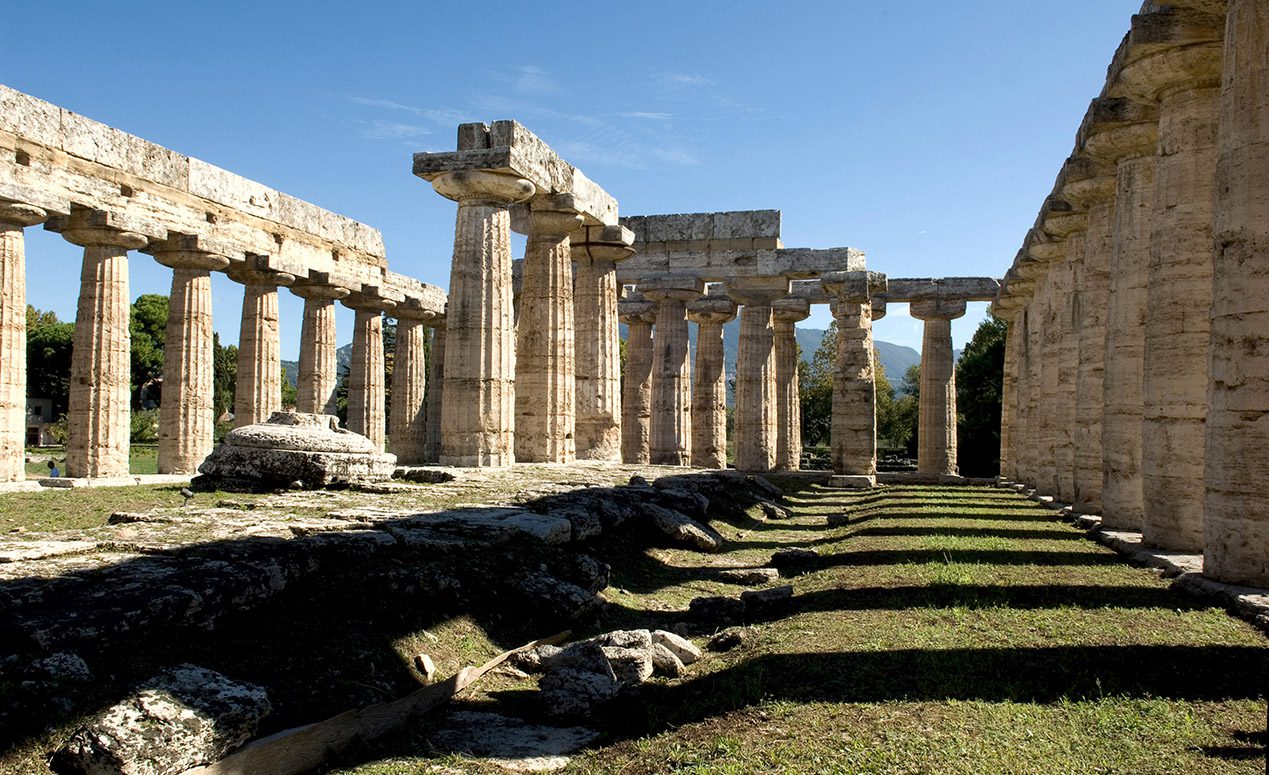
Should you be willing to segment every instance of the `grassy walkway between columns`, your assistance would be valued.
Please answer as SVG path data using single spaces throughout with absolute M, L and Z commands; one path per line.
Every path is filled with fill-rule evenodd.
M 730 552 L 712 557 L 670 549 L 606 557 L 614 566 L 613 587 L 604 594 L 620 608 L 605 626 L 665 626 L 676 621 L 692 596 L 737 593 L 711 577 L 716 568 L 765 565 L 774 549 L 813 547 L 821 556 L 791 582 L 797 592 L 792 611 L 756 625 L 755 637 L 730 653 L 708 655 L 683 678 L 646 685 L 638 711 L 622 717 L 598 746 L 574 759 L 567 771 L 582 773 L 797 773 L 830 772 L 925 773 L 1263 773 L 1269 641 L 1250 625 L 1171 589 L 1151 571 L 1132 566 L 1026 499 L 992 488 L 892 487 L 863 494 L 810 488 L 791 496 L 793 520 L 718 527 L 731 542 Z M 497 772 L 480 761 L 414 758 L 404 755 L 351 770 L 362 775 L 434 772 Z M 850 522 L 828 528 L 825 517 L 846 514 Z

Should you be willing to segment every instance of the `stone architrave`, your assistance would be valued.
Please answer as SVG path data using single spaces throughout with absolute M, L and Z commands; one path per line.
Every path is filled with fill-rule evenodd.
M 469 467 L 506 466 L 514 463 L 514 418 L 515 330 L 512 292 L 509 206 L 533 196 L 535 184 L 516 175 L 482 170 L 462 170 L 439 174 L 431 182 L 437 193 L 458 202 L 447 312 L 440 460 L 440 464 Z
M 392 314 L 397 321 L 392 380 L 392 407 L 389 416 L 388 448 L 401 465 L 415 465 L 427 462 L 426 449 L 427 428 L 425 398 L 429 382 L 425 354 L 426 324 L 433 319 L 433 313 L 407 303 L 398 304 Z
M 576 362 L 576 458 L 582 460 L 621 461 L 621 395 L 620 340 L 617 310 L 619 291 L 616 275 L 616 263 L 632 256 L 633 233 L 621 226 L 587 227 L 573 234 L 570 241 L 576 269 L 574 277 L 574 306 Z
M 1101 443 L 1103 459 L 1101 503 L 1102 526 L 1109 529 L 1140 530 L 1144 514 L 1141 472 L 1142 441 L 1141 430 L 1147 270 L 1149 262 L 1154 205 L 1157 134 L 1157 110 L 1123 99 L 1096 100 L 1093 107 L 1116 115 L 1117 121 L 1093 126 L 1084 144 L 1083 153 L 1115 163 L 1116 179 L 1110 250 L 1104 355 Z
M 1230 0 L 1226 24 L 1223 85 L 1221 95 L 1217 200 L 1211 334 L 1211 364 L 1206 432 L 1206 471 L 1204 575 L 1223 582 L 1269 589 L 1269 504 L 1263 491 L 1269 478 L 1269 360 L 1269 89 L 1269 6 L 1261 0 Z
M 446 346 L 446 335 L 445 318 L 441 317 L 428 324 L 432 331 L 430 358 L 425 396 L 426 435 L 424 445 L 424 460 L 429 463 L 439 463 L 441 446 L 441 428 L 444 382 L 444 370 Z
M 657 305 L 657 314 L 653 336 L 652 397 L 650 424 L 650 462 L 655 465 L 688 466 L 691 461 L 691 398 L 690 387 L 691 369 L 687 313 L 687 303 L 700 297 L 704 285 L 696 276 L 668 275 L 642 281 L 637 287 L 644 297 Z
M 572 197 L 559 195 L 539 197 L 531 201 L 522 291 L 516 329 L 515 414 L 515 459 L 522 462 L 569 463 L 575 459 L 575 343 L 571 235 L 582 223 L 582 216 L 572 208 Z
M 772 304 L 774 357 L 775 363 L 776 429 L 774 470 L 800 470 L 802 449 L 800 399 L 798 372 L 798 350 L 796 336 L 796 323 L 806 319 L 810 313 L 810 303 L 803 299 L 788 298 L 775 300 Z
M 158 450 L 158 470 L 159 474 L 194 473 L 213 448 L 215 435 L 213 330 L 211 272 L 225 269 L 230 259 L 213 252 L 187 248 L 180 237 L 164 243 L 153 243 L 147 249 L 159 263 L 173 269 L 164 354 L 164 366 L 159 419 Z M 196 238 L 189 247 L 197 248 Z
M 652 327 L 657 317 L 657 305 L 641 298 L 619 301 L 618 310 L 620 320 L 627 325 L 627 356 L 622 385 L 622 461 L 628 464 L 647 464 L 650 460 L 650 426 L 652 399 L 653 338 Z
M 736 317 L 737 307 L 729 298 L 707 297 L 689 303 L 687 310 L 688 319 L 697 325 L 697 342 L 692 381 L 692 417 L 691 466 L 700 468 L 723 469 L 727 464 L 726 395 L 727 390 L 723 338 L 723 325 Z
M 913 301 L 910 305 L 911 316 L 924 321 L 919 412 L 918 473 L 927 476 L 958 476 L 957 458 L 955 366 L 952 347 L 951 320 L 963 316 L 966 310 L 965 302 L 931 299 Z
M 348 296 L 348 289 L 331 284 L 325 275 L 321 274 L 305 279 L 297 279 L 288 290 L 304 299 L 304 305 L 297 382 L 297 411 L 301 413 L 334 415 L 336 411 L 337 365 L 336 313 L 335 301 Z
M 42 222 L 48 216 L 44 210 L 24 204 L 0 202 L 0 482 L 25 480 L 26 406 L 27 385 L 26 364 L 26 284 L 25 277 L 24 228 Z
M 290 285 L 295 279 L 294 275 L 270 270 L 262 256 L 249 256 L 246 261 L 230 264 L 226 271 L 229 278 L 243 285 L 243 299 L 238 349 L 234 412 L 234 426 L 239 427 L 265 422 L 275 413 L 282 410 L 282 376 L 278 287 Z
M 1214 245 L 1212 231 L 1217 191 L 1216 172 L 1222 50 L 1220 18 L 1186 13 L 1184 28 L 1168 46 L 1128 65 L 1119 75 L 1119 86 L 1127 95 L 1159 105 L 1158 143 L 1151 250 L 1146 281 L 1146 310 L 1142 391 L 1142 439 L 1143 543 L 1174 551 L 1199 552 L 1203 549 L 1204 463 L 1201 452 L 1204 446 Z
M 832 312 L 837 323 L 836 348 L 834 363 L 831 441 L 833 470 L 840 476 L 861 477 L 870 482 L 875 481 L 877 453 L 875 371 L 872 325 L 878 311 L 884 317 L 885 301 L 873 300 L 877 291 L 885 289 L 885 276 L 869 272 L 842 272 L 825 275 L 821 283 L 833 294 Z
M 777 299 L 787 296 L 791 282 L 785 277 L 759 277 L 755 278 L 732 278 L 725 283 L 727 293 L 736 303 L 742 305 L 736 379 L 735 430 L 735 465 L 738 470 L 757 472 L 769 471 L 774 467 L 776 452 L 776 404 L 774 331 L 771 305 Z
M 355 312 L 347 401 L 347 429 L 368 438 L 378 451 L 383 451 L 386 438 L 385 375 L 383 337 L 383 314 L 396 308 L 396 301 L 380 296 L 377 288 L 363 288 L 362 292 L 352 292 L 341 303 Z
M 62 234 L 65 239 L 85 248 L 72 350 L 65 474 L 70 477 L 115 478 L 129 475 L 130 427 L 130 305 L 128 287 L 128 251 L 146 246 L 148 239 L 143 235 L 109 226 L 110 214 L 75 211 Z

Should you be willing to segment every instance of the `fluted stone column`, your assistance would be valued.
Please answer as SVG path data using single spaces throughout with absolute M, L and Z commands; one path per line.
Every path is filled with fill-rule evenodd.
M 833 470 L 839 475 L 870 478 L 876 475 L 877 451 L 875 369 L 870 303 L 855 300 L 839 297 L 832 302 L 832 312 L 837 323 L 837 334 L 833 376 L 832 421 L 831 437 Z
M 647 464 L 650 460 L 652 397 L 653 342 L 652 327 L 657 315 L 657 305 L 641 298 L 637 300 L 621 300 L 618 307 L 620 321 L 627 325 L 627 348 L 626 365 L 622 383 L 622 460 L 628 464 Z
M 802 447 L 799 382 L 798 377 L 798 349 L 796 337 L 796 323 L 810 316 L 810 303 L 803 299 L 789 298 L 775 300 L 772 305 L 773 315 L 773 342 L 775 366 L 776 430 L 774 470 L 800 470 Z
M 291 292 L 305 300 L 301 333 L 301 346 L 298 363 L 297 412 L 332 415 L 336 414 L 337 364 L 336 314 L 335 301 L 349 295 L 347 289 L 327 284 L 326 278 L 297 279 L 290 288 Z
M 686 304 L 702 295 L 703 284 L 697 277 L 671 275 L 640 281 L 638 288 L 645 298 L 657 305 L 657 314 L 653 336 L 652 397 L 650 424 L 650 463 L 658 465 L 688 466 L 691 460 L 691 395 L 690 388 L 691 368 Z
M 395 307 L 393 315 L 397 321 L 392 380 L 392 405 L 389 417 L 388 450 L 396 456 L 399 464 L 414 465 L 426 462 L 426 447 L 427 430 L 425 397 L 428 383 L 427 366 L 425 355 L 426 323 L 434 317 L 432 313 L 411 304 L 407 301 Z
M 723 325 L 736 317 L 736 305 L 728 298 L 708 297 L 688 303 L 688 320 L 697 324 L 697 342 L 692 381 L 692 450 L 691 463 L 693 467 L 719 469 L 727 467 L 726 402 L 726 378 L 723 339 Z
M 1038 462 L 1040 451 L 1036 440 L 1038 423 L 1035 413 L 1038 390 L 1036 379 L 1039 370 L 1037 344 L 1039 340 L 1036 321 L 1039 291 L 1046 273 L 1040 263 L 1025 257 L 1019 260 L 1019 275 L 1027 285 L 1022 289 L 1022 304 L 1016 316 L 1016 337 L 1018 354 L 1016 404 L 1016 428 L 1012 435 L 1014 442 L 1014 480 L 1034 486 L 1038 476 Z
M 1052 341 L 1055 357 L 1056 371 L 1055 402 L 1052 409 L 1054 422 L 1055 497 L 1062 503 L 1072 504 L 1075 500 L 1075 467 L 1076 384 L 1078 364 L 1079 325 L 1077 319 L 1078 280 L 1077 271 L 1083 260 L 1085 233 L 1081 231 L 1067 237 L 1065 256 L 1061 263 L 1051 270 L 1052 286 L 1057 295 L 1052 299 L 1054 337 Z
M 164 366 L 159 419 L 158 450 L 158 470 L 160 474 L 195 473 L 214 445 L 215 419 L 213 399 L 214 387 L 214 364 L 211 271 L 224 269 L 229 263 L 229 259 L 216 253 L 185 248 L 178 238 L 162 244 L 154 243 L 148 249 L 158 262 L 173 269 L 164 352 Z
M 348 390 L 346 427 L 351 431 L 366 436 L 379 451 L 384 448 L 386 429 L 384 349 L 383 344 L 383 313 L 392 311 L 396 306 L 395 301 L 380 296 L 377 289 L 364 288 L 361 292 L 351 293 L 341 302 L 355 312 Z
M 584 227 L 571 237 L 572 257 L 575 263 L 574 290 L 576 373 L 576 458 L 582 460 L 601 460 L 621 462 L 621 394 L 620 341 L 617 310 L 619 291 L 616 276 L 616 263 L 632 255 L 633 233 L 620 226 Z
M 1143 515 L 1143 497 L 1141 473 L 1142 439 L 1142 374 L 1144 355 L 1146 284 L 1154 206 L 1157 135 L 1157 112 L 1154 108 L 1121 99 L 1098 101 L 1121 119 L 1087 137 L 1084 152 L 1116 164 L 1116 182 L 1111 244 L 1104 355 L 1102 434 L 1103 473 L 1101 523 L 1107 529 L 1141 530 Z
M 785 278 L 746 278 L 727 281 L 727 294 L 742 307 L 737 366 L 735 403 L 735 465 L 738 470 L 760 472 L 771 470 L 775 466 L 776 444 L 776 399 L 774 333 L 771 305 L 774 300 L 787 296 L 790 282 Z
M 48 216 L 44 210 L 20 203 L 0 202 L 0 482 L 25 480 L 25 449 L 27 377 L 26 370 L 26 282 L 25 278 L 24 227 L 42 222 Z
M 234 412 L 235 427 L 266 422 L 274 412 L 282 410 L 282 377 L 278 287 L 288 285 L 295 280 L 293 275 L 269 270 L 262 256 L 249 256 L 246 261 L 231 264 L 226 271 L 230 278 L 244 286 L 237 361 Z
M 515 333 L 511 269 L 509 205 L 529 198 L 536 191 L 532 183 L 513 175 L 486 171 L 462 171 L 443 174 L 432 181 L 435 191 L 459 203 L 456 220 L 454 252 L 449 289 L 442 411 L 440 464 L 460 466 L 505 466 L 514 463 Z
M 1199 552 L 1203 547 L 1204 471 L 1203 451 L 1207 408 L 1207 360 L 1210 332 L 1214 246 L 1212 230 L 1216 196 L 1216 173 L 1221 61 L 1221 44 L 1185 45 L 1178 45 L 1142 59 L 1125 68 L 1119 78 L 1135 96 L 1159 102 L 1159 155 L 1156 170 L 1153 226 L 1147 284 L 1142 433 L 1143 541 L 1148 545 L 1172 550 Z M 1219 18 L 1211 17 L 1211 38 L 1220 38 Z M 1186 32 L 1186 43 L 1196 30 L 1193 25 Z
M 570 207 L 571 197 L 538 197 L 531 203 L 520 311 L 516 327 L 515 458 L 522 462 L 568 463 L 575 459 L 575 347 L 572 254 L 569 235 L 582 224 L 582 216 Z
M 1087 211 L 1087 226 L 1079 265 L 1075 267 L 1078 280 L 1073 296 L 1076 307 L 1074 315 L 1077 358 L 1074 417 L 1074 488 L 1072 505 L 1081 513 L 1098 514 L 1102 512 L 1101 495 L 1103 480 L 1102 428 L 1107 304 L 1111 257 L 1113 249 L 1114 204 L 1116 180 L 1108 167 L 1089 163 L 1087 176 L 1066 186 L 1066 198 Z
M 1016 481 L 1016 453 L 1014 448 L 1015 438 L 1019 425 L 1017 405 L 1018 397 L 1020 342 L 1018 319 L 1020 304 L 1016 299 L 1008 299 L 1006 305 L 999 300 L 992 305 L 992 314 L 1006 322 L 1006 332 L 1002 381 L 1000 434 L 999 479 L 1003 481 Z
M 429 463 L 438 463 L 440 459 L 441 443 L 441 427 L 444 384 L 444 370 L 446 346 L 446 333 L 445 318 L 439 318 L 429 323 L 432 333 L 428 379 L 425 401 L 426 407 L 426 438 L 424 444 L 424 460 Z
M 965 301 L 929 300 L 913 301 L 910 305 L 911 316 L 924 321 L 919 412 L 918 472 L 925 476 L 957 475 L 956 403 L 955 373 L 951 334 L 951 320 L 962 316 L 966 310 Z
M 110 214 L 82 211 L 74 213 L 62 237 L 85 248 L 73 343 L 69 400 L 66 475 L 72 477 L 107 478 L 129 475 L 130 425 L 130 306 L 128 286 L 128 250 L 140 248 L 148 242 L 145 236 L 109 226 Z
M 1225 32 L 1224 70 L 1220 114 L 1217 206 L 1211 327 L 1211 366 L 1206 433 L 1206 471 L 1204 575 L 1222 582 L 1269 588 L 1269 502 L 1265 497 L 1265 484 L 1269 479 L 1269 318 L 1269 89 L 1269 6 L 1261 0 L 1230 0 Z

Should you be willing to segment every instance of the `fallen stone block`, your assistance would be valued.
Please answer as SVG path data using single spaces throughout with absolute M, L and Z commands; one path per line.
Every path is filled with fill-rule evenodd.
M 645 682 L 652 676 L 654 668 L 651 642 L 649 638 L 647 647 L 640 648 L 633 648 L 610 646 L 601 646 L 604 654 L 607 658 L 614 675 L 621 684 L 628 686 L 636 686 Z
M 775 503 L 761 499 L 758 504 L 766 518 L 772 520 L 787 520 L 792 518 L 792 513 L 787 509 Z
M 539 673 L 545 671 L 547 663 L 562 651 L 560 647 L 552 645 L 543 645 L 519 652 L 514 653 L 509 659 L 510 663 L 515 667 L 527 673 Z
M 163 672 L 144 684 L 136 694 L 105 710 L 71 735 L 69 741 L 51 757 L 50 767 L 60 775 L 174 775 L 195 766 L 212 763 L 256 734 L 260 721 L 272 710 L 263 688 L 230 679 L 218 673 L 186 663 Z
M 744 618 L 746 611 L 745 604 L 738 599 L 720 596 L 707 596 L 693 599 L 689 604 L 688 616 L 693 620 L 718 625 L 725 625 L 740 621 Z
M 776 551 L 772 556 L 769 564 L 779 569 L 784 568 L 799 568 L 814 564 L 820 558 L 817 550 L 806 548 L 789 548 Z
M 430 467 L 398 466 L 393 473 L 393 478 L 409 482 L 424 484 L 436 484 L 449 482 L 454 480 L 454 474 L 446 470 Z
M 510 771 L 529 772 L 557 771 L 568 765 L 569 755 L 597 739 L 599 732 L 582 726 L 556 727 L 528 723 L 520 719 L 482 712 L 459 711 L 450 713 L 443 726 L 428 737 L 431 748 L 439 753 L 456 753 L 487 759 L 496 766 Z
M 637 630 L 618 630 L 596 636 L 590 640 L 604 647 L 611 647 L 649 650 L 653 643 L 653 637 L 651 631 L 644 629 Z
M 745 606 L 746 613 L 750 615 L 763 614 L 787 608 L 793 598 L 793 588 L 790 584 L 759 590 L 747 590 L 741 593 L 740 597 Z
M 680 677 L 685 671 L 685 665 L 674 652 L 661 643 L 655 643 L 652 647 L 651 652 L 654 674 L 674 678 Z
M 779 572 L 776 568 L 762 567 L 760 568 L 742 568 L 721 570 L 718 574 L 719 580 L 737 584 L 750 585 L 767 583 L 779 579 Z
M 591 642 L 580 642 L 566 648 L 548 662 L 545 674 L 539 679 L 540 699 L 547 714 L 554 718 L 574 718 L 588 715 L 596 708 L 617 696 L 621 687 L 601 646 Z
M 685 665 L 690 665 L 701 659 L 702 651 L 690 641 L 680 635 L 663 630 L 652 631 L 652 638 L 654 646 L 661 646 L 669 650 Z
M 721 551 L 724 543 L 722 536 L 714 530 L 678 512 L 649 503 L 644 508 L 656 530 L 676 545 L 694 549 L 701 552 L 714 553 Z

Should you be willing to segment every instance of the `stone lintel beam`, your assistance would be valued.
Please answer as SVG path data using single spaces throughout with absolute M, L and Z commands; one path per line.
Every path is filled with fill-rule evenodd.
M 430 182 L 447 173 L 482 170 L 499 172 L 527 180 L 540 192 L 546 194 L 562 194 L 571 196 L 573 207 L 590 225 L 609 225 L 617 223 L 617 201 L 580 171 L 559 157 L 548 145 L 519 123 L 507 120 L 485 123 L 472 123 L 459 125 L 457 151 L 414 154 L 413 169 L 415 175 Z
M 938 299 L 958 302 L 979 301 L 990 302 L 996 298 L 999 288 L 999 280 L 989 277 L 950 277 L 948 278 L 892 278 L 888 280 L 888 287 L 885 293 L 876 295 L 888 302 L 913 302 L 928 299 Z
M 774 300 L 788 296 L 791 284 L 788 278 L 780 276 L 774 277 L 736 277 L 728 278 L 724 283 L 727 295 L 738 304 L 746 306 L 770 306 Z
M 761 249 L 717 249 L 706 246 L 694 248 L 686 243 L 667 250 L 664 243 L 642 243 L 635 241 L 636 255 L 618 266 L 618 280 L 624 283 L 636 283 L 643 277 L 668 273 L 696 274 L 705 282 L 723 282 L 729 278 L 774 276 L 781 275 L 791 279 L 817 278 L 827 272 L 864 269 L 866 260 L 863 251 L 847 247 L 820 249 L 797 248 Z
M 646 249 L 656 252 L 665 252 L 672 249 L 722 250 L 774 249 L 780 247 L 781 214 L 779 210 L 754 210 L 705 213 L 688 213 L 621 217 L 621 223 L 632 231 L 640 250 Z
M 381 295 L 392 299 L 400 304 L 411 305 L 415 308 L 426 311 L 433 317 L 444 317 L 447 301 L 447 294 L 445 290 L 437 286 L 422 282 L 414 278 L 391 271 L 384 271 Z
M 888 280 L 884 273 L 870 271 L 827 272 L 821 279 L 822 286 L 836 299 L 861 304 L 869 301 L 873 298 L 888 293 Z

